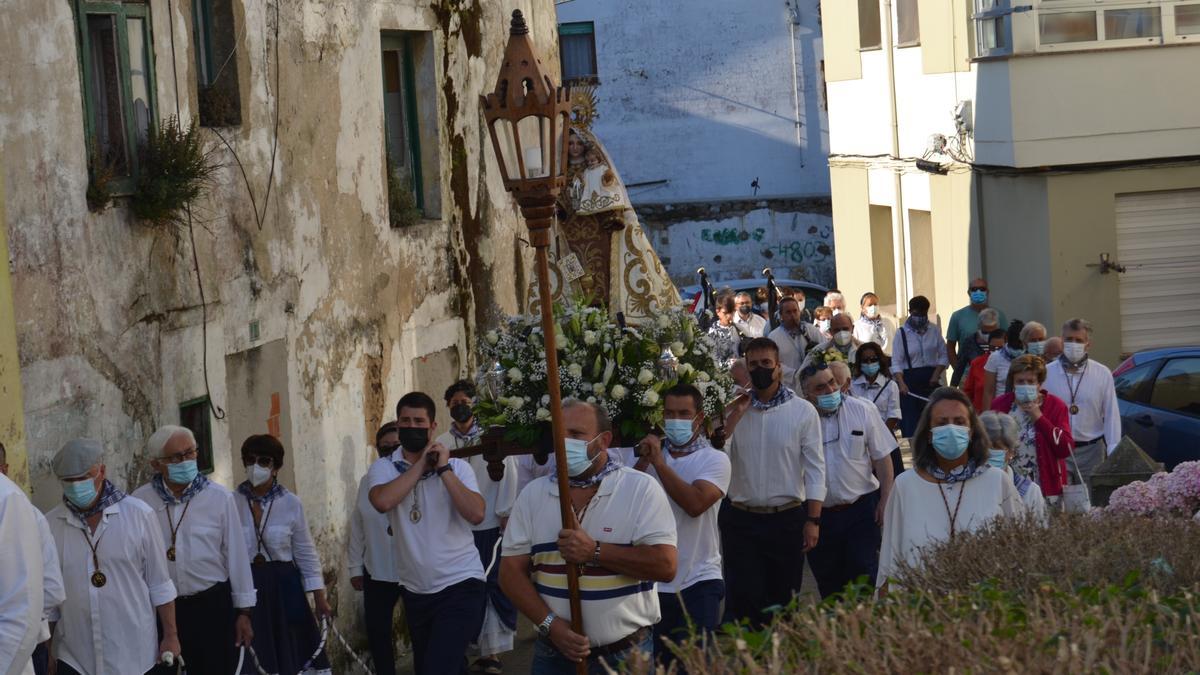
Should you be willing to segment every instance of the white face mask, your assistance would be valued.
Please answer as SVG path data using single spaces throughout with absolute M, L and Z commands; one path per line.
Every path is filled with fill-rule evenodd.
M 255 464 L 246 467 L 246 477 L 252 486 L 257 487 L 261 486 L 272 478 L 272 469 L 261 467 Z
M 1065 342 L 1063 345 L 1063 354 L 1067 360 L 1073 363 L 1079 363 L 1084 359 L 1087 353 L 1085 344 L 1074 342 Z
M 866 307 L 865 312 L 865 316 L 869 318 L 875 318 L 878 313 L 878 309 L 877 305 L 871 305 Z
M 836 344 L 843 347 L 850 344 L 852 339 L 852 333 L 848 330 L 840 330 L 833 334 L 833 339 Z

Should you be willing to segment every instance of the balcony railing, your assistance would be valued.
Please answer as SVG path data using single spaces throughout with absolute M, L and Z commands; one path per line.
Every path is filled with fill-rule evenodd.
M 1200 0 L 975 0 L 976 56 L 989 57 L 1015 54 L 1091 50 L 1200 42 Z

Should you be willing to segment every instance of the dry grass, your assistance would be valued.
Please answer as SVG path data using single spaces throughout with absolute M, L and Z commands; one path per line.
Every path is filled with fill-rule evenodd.
M 1187 520 L 1139 520 L 1062 517 L 1045 530 L 1029 523 L 1006 523 L 977 535 L 965 536 L 928 553 L 924 570 L 907 570 L 901 579 L 906 587 L 881 600 L 872 599 L 869 587 L 851 588 L 839 602 L 796 607 L 783 614 L 770 629 L 757 632 L 729 625 L 707 648 L 695 642 L 677 648 L 687 672 L 715 674 L 820 673 L 1183 673 L 1200 671 L 1200 632 L 1197 628 L 1200 589 L 1200 526 Z M 638 664 L 629 672 L 649 673 L 648 664 Z

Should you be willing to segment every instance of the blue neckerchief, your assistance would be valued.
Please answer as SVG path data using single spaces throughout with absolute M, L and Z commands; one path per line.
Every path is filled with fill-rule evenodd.
M 413 465 L 403 459 L 392 461 L 394 466 L 399 473 L 404 474 Z M 431 469 L 422 473 L 419 480 L 424 480 L 435 475 L 436 469 Z
M 188 486 L 184 490 L 178 498 L 167 488 L 161 474 L 157 474 L 152 477 L 151 482 L 152 487 L 165 504 L 180 504 L 188 502 L 195 495 L 205 488 L 209 482 L 208 478 L 202 474 L 198 474 Z
M 474 442 L 482 432 L 477 420 L 473 420 L 472 425 L 465 434 L 457 429 L 457 425 L 451 424 L 450 429 L 452 436 L 460 441 L 469 441 Z
M 1022 498 L 1024 498 L 1029 489 L 1032 485 L 1033 481 L 1027 477 L 1015 471 L 1012 472 L 1015 487 Z
M 86 520 L 91 517 L 101 512 L 108 507 L 124 499 L 127 495 L 116 487 L 112 482 L 105 478 L 102 488 L 100 496 L 96 503 L 90 508 L 86 510 L 80 510 L 64 496 L 63 501 L 67 508 L 72 512 L 86 525 Z
M 790 389 L 781 385 L 776 395 L 766 402 L 761 402 L 757 396 L 751 396 L 751 406 L 758 410 L 765 411 L 773 408 L 785 403 L 794 397 L 795 393 Z
M 935 465 L 928 469 L 931 476 L 938 480 L 951 484 L 968 480 L 974 477 L 986 467 L 977 467 L 974 460 L 969 459 L 967 463 L 953 469 L 948 473 L 942 470 L 939 466 Z
M 699 433 L 694 440 L 683 446 L 675 446 L 669 439 L 665 439 L 668 451 L 675 454 L 686 455 L 711 446 L 709 440 L 703 433 Z
M 577 488 L 585 488 L 597 485 L 607 476 L 617 471 L 622 465 L 613 454 L 609 453 L 607 462 L 603 468 L 592 476 L 585 479 L 569 478 L 569 486 Z
M 283 495 L 288 491 L 276 480 L 268 492 L 264 495 L 260 496 L 254 493 L 249 481 L 244 481 L 237 486 L 237 491 L 248 499 L 264 505 Z

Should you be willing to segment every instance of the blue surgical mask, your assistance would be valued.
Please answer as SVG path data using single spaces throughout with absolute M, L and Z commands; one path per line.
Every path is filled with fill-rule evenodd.
M 1034 341 L 1027 343 L 1026 347 L 1029 354 L 1039 356 L 1043 355 L 1045 348 L 1045 341 Z
M 591 440 L 593 441 L 586 441 L 578 439 L 570 438 L 565 439 L 565 451 L 567 463 L 567 472 L 570 477 L 576 477 L 584 473 L 591 467 L 595 460 L 595 457 L 588 458 L 588 447 L 599 435 Z
M 970 291 L 969 296 L 972 304 L 982 304 L 986 302 L 988 298 L 988 292 L 985 290 L 977 290 L 975 291 Z
M 1007 455 L 1006 451 L 999 449 L 990 449 L 988 452 L 988 464 L 993 467 L 998 468 L 1004 468 L 1007 462 L 1006 461 Z
M 880 369 L 880 364 L 876 361 L 871 363 L 865 363 L 860 366 L 861 372 L 868 377 L 873 377 L 877 375 Z
M 692 438 L 694 434 L 693 423 L 693 419 L 666 419 L 664 422 L 664 431 L 671 444 L 677 447 L 685 446 Z
M 965 426 L 949 424 L 932 428 L 932 443 L 937 453 L 946 460 L 958 460 L 966 450 L 970 441 L 970 429 Z
M 187 460 L 176 464 L 168 464 L 167 467 L 168 478 L 170 482 L 179 485 L 189 484 L 194 480 L 198 473 L 198 466 L 196 460 Z
M 1010 346 L 1006 346 L 1005 348 L 1008 355 L 1012 358 L 1016 358 L 1024 354 L 1025 352 L 1024 348 L 1014 348 Z
M 71 482 L 65 481 L 61 482 L 64 495 L 75 507 L 82 509 L 91 505 L 97 499 L 97 491 L 93 479 L 89 478 Z
M 1034 401 L 1038 398 L 1039 390 L 1037 385 L 1027 384 L 1015 384 L 1014 389 L 1015 397 L 1018 402 L 1025 403 Z
M 817 407 L 822 410 L 827 411 L 832 411 L 837 409 L 842 403 L 842 395 L 840 391 L 836 391 L 826 394 L 822 394 L 817 397 Z

